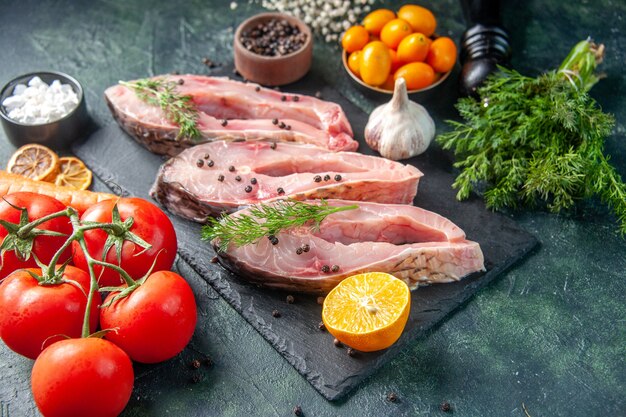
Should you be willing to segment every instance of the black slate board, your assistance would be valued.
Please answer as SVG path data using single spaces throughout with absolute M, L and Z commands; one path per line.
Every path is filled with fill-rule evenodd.
M 328 400 L 338 400 L 391 359 L 406 346 L 419 338 L 506 269 L 529 253 L 537 243 L 534 237 L 520 229 L 511 219 L 486 210 L 482 201 L 476 198 L 460 203 L 455 200 L 455 193 L 450 186 L 453 180 L 450 156 L 435 146 L 423 155 L 409 161 L 426 174 L 420 182 L 415 204 L 444 215 L 464 229 L 469 239 L 479 242 L 484 253 L 487 272 L 475 274 L 457 283 L 424 287 L 413 292 L 411 313 L 403 335 L 395 345 L 385 351 L 359 354 L 353 358 L 346 354 L 346 350 L 335 347 L 331 335 L 317 328 L 321 318 L 321 307 L 314 296 L 295 295 L 295 303 L 289 304 L 285 301 L 287 293 L 264 289 L 247 283 L 210 261 L 215 254 L 208 244 L 200 240 L 200 225 L 171 215 L 179 241 L 179 255 L 205 279 L 292 365 Z M 124 133 L 112 119 L 84 142 L 75 145 L 72 149 L 116 194 L 137 196 L 150 199 L 148 193 L 163 157 L 152 154 Z M 312 73 L 304 79 L 284 90 L 311 95 L 320 90 L 324 99 L 340 103 L 349 118 L 357 138 L 361 143 L 359 152 L 374 154 L 364 143 L 362 137 L 367 115 L 337 92 L 322 86 Z M 272 317 L 273 310 L 280 310 L 281 318 Z

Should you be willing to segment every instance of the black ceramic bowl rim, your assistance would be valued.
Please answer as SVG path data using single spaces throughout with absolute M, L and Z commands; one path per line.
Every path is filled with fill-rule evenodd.
M 0 91 L 0 116 L 6 121 L 15 125 L 26 127 L 40 127 L 54 124 L 72 117 L 81 106 L 81 104 L 84 99 L 84 95 L 82 86 L 76 79 L 69 75 L 61 72 L 53 71 L 37 71 L 18 76 L 6 83 Z M 10 96 L 4 94 L 11 88 L 15 89 L 15 86 L 21 83 L 27 84 L 28 81 L 34 77 L 44 75 L 42 74 L 51 75 L 59 78 L 60 82 L 71 85 L 78 98 L 78 102 L 70 112 L 64 116 L 51 122 L 35 124 L 28 124 L 19 122 L 9 117 L 6 111 L 5 106 L 1 103 Z M 11 95 L 14 93 L 11 90 Z
M 253 57 L 262 61 L 275 61 L 289 59 L 300 54 L 304 54 L 309 46 L 313 42 L 312 33 L 308 25 L 298 18 L 289 14 L 277 12 L 268 12 L 254 15 L 245 20 L 237 28 L 235 34 L 235 41 L 241 48 L 241 53 L 246 56 Z M 274 18 L 291 20 L 293 22 L 298 22 L 298 26 L 307 36 L 305 41 L 299 49 L 284 55 L 274 56 L 268 56 L 257 54 L 246 49 L 240 39 L 242 32 L 254 23 L 269 20 Z
M 357 83 L 362 87 L 370 91 L 386 95 L 391 97 L 393 94 L 393 90 L 387 90 L 372 86 L 368 85 L 359 78 L 349 69 L 347 60 L 348 56 L 347 52 L 344 49 L 342 52 L 342 60 L 344 69 L 353 81 Z M 409 95 L 423 93 L 433 89 L 442 84 L 449 76 L 452 70 L 450 70 L 439 77 L 436 82 L 422 89 L 410 90 L 406 91 Z

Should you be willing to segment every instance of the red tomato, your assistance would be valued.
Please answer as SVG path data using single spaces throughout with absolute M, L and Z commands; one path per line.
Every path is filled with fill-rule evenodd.
M 92 417 L 109 417 L 119 415 L 128 403 L 133 388 L 134 374 L 131 360 L 126 353 L 110 342 L 99 338 L 81 338 L 79 339 L 69 339 L 58 342 L 44 350 L 34 363 L 31 378 L 31 386 L 35 403 L 43 415 L 49 417 L 87 416 Z
M 26 208 L 28 212 L 29 222 L 65 209 L 65 205 L 52 197 L 28 192 L 18 192 L 4 196 L 4 200 L 0 200 L 0 219 L 16 224 L 20 223 L 21 211 L 12 207 L 9 203 L 18 207 Z M 44 236 L 36 236 L 33 241 L 32 254 L 45 264 L 49 263 L 56 252 L 66 240 L 66 237 Z M 34 268 L 38 267 L 33 256 L 26 261 L 18 259 L 14 251 L 6 251 L 0 269 L 0 279 L 8 275 L 16 269 L 25 268 Z M 61 217 L 47 221 L 37 228 L 63 233 L 69 236 L 72 232 L 72 227 L 68 217 Z M 60 258 L 60 263 L 66 261 L 72 253 L 68 248 Z M 4 227 L 0 227 L 0 241 L 4 240 L 8 233 Z
M 184 349 L 194 333 L 197 317 L 195 298 L 188 283 L 179 275 L 170 271 L 161 271 L 151 274 L 143 284 L 129 295 L 114 302 L 109 306 L 102 308 L 100 314 L 102 329 L 119 328 L 117 332 L 108 332 L 105 337 L 120 347 L 135 361 L 145 363 L 155 363 L 170 359 Z M 104 305 L 118 293 L 112 292 L 105 301 Z
M 70 337 L 80 337 L 90 283 L 89 274 L 77 268 L 67 265 L 63 278 L 79 283 L 83 290 L 70 283 L 64 283 L 53 285 L 42 285 L 25 270 L 13 271 L 0 285 L 0 336 L 8 347 L 18 353 L 34 360 L 45 347 L 64 339 L 62 335 Z M 90 314 L 90 331 L 95 331 L 98 324 L 98 306 L 102 299 L 97 292 L 93 299 Z M 29 269 L 36 274 L 41 275 L 41 269 Z
M 164 212 L 151 202 L 138 198 L 121 198 L 117 200 L 109 200 L 103 201 L 87 209 L 81 217 L 81 221 L 111 222 L 113 206 L 117 203 L 122 222 L 131 216 L 135 221 L 129 230 L 148 243 L 153 246 L 147 250 L 130 241 L 124 241 L 121 254 L 121 262 L 117 259 L 116 248 L 112 247 L 106 255 L 106 261 L 113 264 L 119 265 L 134 279 L 138 279 L 144 276 L 152 265 L 154 258 L 158 255 L 154 271 L 170 270 L 176 255 L 177 245 L 175 230 L 170 220 Z M 84 232 L 84 236 L 88 251 L 93 258 L 102 260 L 104 247 L 108 234 L 105 230 L 95 229 Z M 118 286 L 123 283 L 118 273 L 107 267 L 100 277 L 102 267 L 96 266 L 95 271 L 101 286 Z M 87 262 L 82 250 L 77 242 L 73 242 L 74 258 L 74 264 L 80 268 L 87 270 Z

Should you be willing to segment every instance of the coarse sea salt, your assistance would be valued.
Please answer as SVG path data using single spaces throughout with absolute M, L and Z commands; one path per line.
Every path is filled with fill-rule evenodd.
M 14 87 L 13 95 L 6 98 L 2 103 L 6 111 L 8 117 L 20 123 L 32 125 L 43 124 L 53 122 L 62 118 L 71 112 L 79 104 L 79 100 L 71 85 L 67 84 L 62 84 L 59 80 L 55 80 L 49 85 L 39 78 L 41 77 L 35 76 L 26 84 L 19 84 Z

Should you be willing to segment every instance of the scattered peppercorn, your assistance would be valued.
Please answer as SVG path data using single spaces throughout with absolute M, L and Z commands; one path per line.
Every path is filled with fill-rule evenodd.
M 281 101 L 285 102 L 287 99 L 288 98 L 284 95 L 281 96 Z
M 276 142 L 272 142 L 272 144 L 270 146 L 271 149 L 274 150 L 277 148 L 277 144 Z
M 190 380 L 193 384 L 201 382 L 202 378 L 201 374 L 197 373 L 194 373 Z
M 184 79 L 179 79 L 177 83 L 179 84 L 177 85 L 183 85 L 184 83 Z
M 272 312 L 272 316 L 276 318 L 277 318 L 281 317 L 281 313 L 277 310 L 273 310 Z
M 242 180 L 241 176 L 237 175 L 235 178 L 236 181 L 240 182 Z
M 313 179 L 314 179 L 314 182 L 320 182 L 322 181 L 322 177 L 319 175 L 315 175 Z
M 279 126 L 279 128 L 283 129 L 287 126 L 286 125 L 285 123 L 281 121 L 278 126 Z
M 261 90 L 260 86 L 256 86 L 255 89 L 256 92 L 259 92 Z
M 280 196 L 281 195 L 285 194 L 285 192 L 283 188 L 281 187 L 280 186 L 277 190 L 277 192 Z
M 207 356 L 204 361 L 205 366 L 209 367 L 209 368 L 213 366 L 214 365 L 214 361 L 209 357 Z
M 234 172 L 235 171 L 235 167 L 232 165 L 228 167 L 228 169 L 230 172 Z
M 252 187 L 249 185 L 245 187 L 245 191 L 246 193 L 250 193 L 252 191 Z
M 322 95 L 320 91 L 316 91 L 315 93 L 315 97 L 319 99 L 323 98 L 322 97 Z
M 299 96 L 293 96 L 292 100 L 295 102 L 298 102 L 299 100 Z
M 278 119 L 274 118 L 273 120 L 272 118 L 272 122 L 274 125 L 278 125 L 279 121 Z
M 287 295 L 286 300 L 287 304 L 292 304 L 296 301 L 295 300 L 294 296 L 290 295 Z
M 336 337 L 333 341 L 334 345 L 339 348 L 343 347 L 343 345 Z
M 329 181 L 331 179 L 330 174 L 329 176 L 328 174 L 324 176 L 323 180 L 325 181 Z
M 221 121 L 221 125 L 223 126 L 227 126 L 228 122 L 226 119 L 224 119 Z
M 205 153 L 204 158 L 205 159 L 209 159 L 210 158 L 210 154 L 209 153 Z
M 224 175 L 220 174 L 218 177 L 218 181 L 221 182 L 223 182 L 225 178 Z M 211 166 L 213 165 L 208 165 Z
M 297 405 L 296 405 L 293 410 L 294 415 L 300 417 L 304 416 L 303 415 L 303 412 L 301 406 Z
M 303 252 L 302 248 L 297 248 L 296 250 L 296 254 L 299 255 L 301 255 Z
M 275 245 L 279 243 L 279 241 L 277 237 L 273 235 L 269 235 L 268 238 L 268 240 L 273 244 L 271 245 Z
M 212 160 L 208 160 L 207 162 L 207 166 L 212 167 L 214 166 L 214 161 Z
M 334 176 L 335 181 L 340 181 L 342 180 L 342 176 L 338 174 Z
M 256 185 L 257 183 L 257 179 L 254 177 L 250 179 L 250 183 L 253 185 Z
M 204 160 L 200 159 L 198 159 L 196 163 L 197 167 L 202 167 L 204 164 Z
M 324 265 L 321 267 L 321 271 L 324 273 L 326 273 L 330 272 L 330 266 L 326 265 Z
M 351 357 L 355 357 L 357 355 L 357 351 L 354 349 L 350 347 L 347 350 L 347 354 Z
M 304 253 L 309 252 L 310 248 L 311 247 L 307 244 L 305 244 L 301 246 Z
M 338 272 L 340 268 L 339 265 L 332 265 L 331 270 L 333 272 Z
M 210 262 L 213 263 L 217 263 L 219 259 L 217 258 L 219 257 L 215 256 L 211 258 Z
M 325 297 L 321 296 L 319 297 L 317 297 L 317 304 L 322 305 L 324 302 Z
M 202 60 L 203 64 L 212 69 L 213 68 L 214 68 L 218 65 L 215 63 L 207 57 L 204 57 Z
M 291 125 L 286 125 L 285 129 L 287 130 L 291 130 Z
M 452 410 L 450 403 L 446 401 L 445 401 L 440 404 L 440 410 L 443 412 L 448 412 Z
M 199 369 L 201 366 L 201 364 L 199 360 L 195 359 L 190 363 L 191 368 L 195 369 Z
M 319 330 L 323 331 L 327 330 L 326 329 L 325 325 L 322 320 L 320 323 L 319 321 L 318 328 Z
M 398 400 L 397 394 L 394 392 L 389 392 L 387 395 L 387 400 L 391 402 L 397 402 Z

